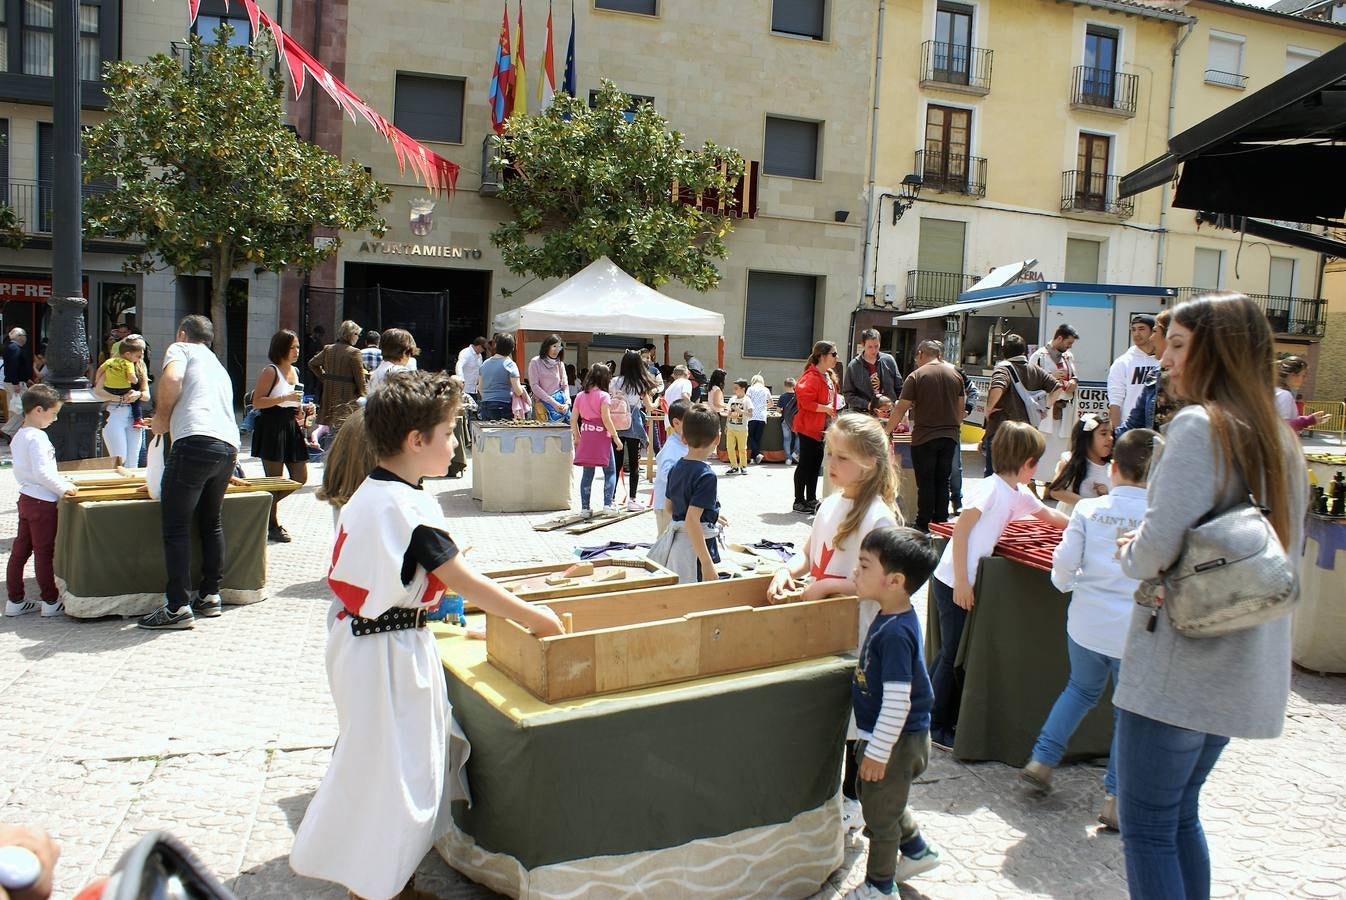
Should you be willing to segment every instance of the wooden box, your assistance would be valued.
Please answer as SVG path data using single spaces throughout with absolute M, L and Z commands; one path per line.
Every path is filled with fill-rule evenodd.
M 540 639 L 510 620 L 487 615 L 487 651 L 489 661 L 540 699 L 552 702 L 788 663 L 809 658 L 854 651 L 858 626 L 858 603 L 855 597 L 834 597 L 819 601 L 770 604 L 766 597 L 769 575 L 555 600 L 546 604 L 573 624 L 573 633 Z
M 568 562 L 509 568 L 487 571 L 483 574 L 522 600 L 533 601 L 634 590 L 677 584 L 677 574 L 647 559 L 595 559 L 586 564 L 594 569 L 591 574 L 578 574 L 570 578 L 568 584 L 547 584 L 548 577 L 557 577 L 580 564 Z M 616 580 L 598 580 L 615 571 L 621 571 L 624 575 Z

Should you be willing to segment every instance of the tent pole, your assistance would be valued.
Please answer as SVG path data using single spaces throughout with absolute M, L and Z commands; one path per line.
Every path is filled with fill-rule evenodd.
M 665 366 L 670 365 L 670 341 L 669 337 L 666 333 L 663 338 L 663 361 Z
M 515 360 L 520 376 L 521 382 L 526 376 L 526 370 L 524 356 L 525 349 L 524 344 L 525 330 L 521 329 L 517 329 L 515 333 Z M 532 405 L 531 396 L 529 405 L 531 410 Z
M 724 364 L 725 342 L 723 336 L 719 336 L 717 343 L 717 368 L 724 369 Z

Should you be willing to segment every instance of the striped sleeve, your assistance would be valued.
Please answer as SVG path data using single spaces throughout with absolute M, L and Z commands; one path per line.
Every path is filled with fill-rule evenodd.
M 875 761 L 887 765 L 894 746 L 900 737 L 910 711 L 912 686 L 910 682 L 884 682 L 882 703 L 870 740 L 865 749 L 865 756 Z

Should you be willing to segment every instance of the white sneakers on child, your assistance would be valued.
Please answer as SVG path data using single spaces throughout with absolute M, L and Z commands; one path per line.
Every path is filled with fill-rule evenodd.
M 4 612 L 5 617 L 15 617 L 24 615 L 37 609 L 41 605 L 41 617 L 53 617 L 62 615 L 64 611 L 63 603 L 59 599 L 51 602 L 44 601 L 40 604 L 34 601 L 19 601 L 7 600 Z
M 630 512 L 636 512 L 643 511 L 646 507 L 638 500 L 631 499 L 626 502 L 625 511 Z

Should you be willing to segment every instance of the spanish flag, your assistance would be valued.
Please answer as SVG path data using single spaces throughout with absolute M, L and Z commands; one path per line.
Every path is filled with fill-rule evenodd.
M 549 1 L 549 11 L 546 29 L 546 37 L 543 60 L 543 67 L 539 77 L 538 90 L 539 107 L 540 111 L 544 111 L 552 104 L 555 92 L 555 71 L 553 47 L 553 24 L 551 4 Z
M 528 111 L 527 96 L 527 82 L 525 68 L 524 29 L 522 0 L 520 0 L 518 15 L 514 81 L 516 87 L 512 94 L 512 104 L 509 115 L 526 115 Z

